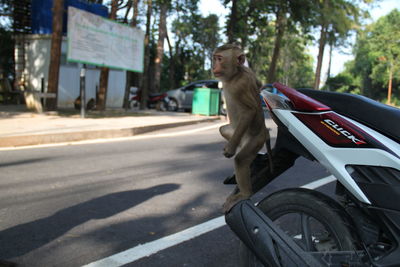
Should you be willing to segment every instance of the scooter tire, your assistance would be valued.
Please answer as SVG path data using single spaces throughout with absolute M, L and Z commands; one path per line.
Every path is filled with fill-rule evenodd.
M 321 223 L 329 230 L 336 242 L 338 251 L 345 251 L 357 249 L 358 239 L 354 233 L 356 232 L 349 216 L 339 204 L 332 199 L 321 193 L 313 190 L 298 188 L 286 189 L 273 194 L 260 201 L 258 205 L 259 209 L 269 217 L 273 221 L 289 213 L 303 213 Z M 253 267 L 261 267 L 263 265 L 251 251 L 241 242 L 239 249 L 240 253 L 240 266 Z

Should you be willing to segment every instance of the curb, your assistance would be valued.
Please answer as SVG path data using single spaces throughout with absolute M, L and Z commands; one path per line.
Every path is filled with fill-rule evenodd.
M 146 133 L 158 130 L 201 123 L 215 121 L 221 119 L 218 117 L 216 118 L 211 118 L 200 120 L 196 120 L 163 124 L 152 125 L 118 129 L 104 130 L 94 130 L 78 132 L 43 134 L 24 136 L 18 136 L 0 137 L 0 148 L 13 147 L 36 145 L 49 144 L 78 141 L 98 139 L 102 139 L 124 137 L 128 137 Z

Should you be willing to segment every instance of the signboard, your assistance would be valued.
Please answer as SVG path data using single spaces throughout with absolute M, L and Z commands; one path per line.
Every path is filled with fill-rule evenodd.
M 138 72 L 143 72 L 144 50 L 144 34 L 141 30 L 121 24 L 91 13 L 70 6 L 68 9 L 68 44 L 67 59 L 68 61 L 133 71 Z

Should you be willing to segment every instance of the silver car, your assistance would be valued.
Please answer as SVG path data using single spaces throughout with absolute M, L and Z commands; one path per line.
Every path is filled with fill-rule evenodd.
M 187 85 L 177 89 L 168 91 L 167 92 L 169 100 L 167 107 L 168 111 L 176 111 L 180 109 L 188 110 L 192 110 L 193 93 L 195 88 L 211 88 L 218 89 L 218 80 L 201 80 L 199 81 L 193 82 Z

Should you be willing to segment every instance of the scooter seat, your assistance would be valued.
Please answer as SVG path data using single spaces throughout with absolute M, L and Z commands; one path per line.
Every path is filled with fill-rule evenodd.
M 383 134 L 390 137 L 400 143 L 400 109 L 378 102 L 364 96 L 345 93 L 332 92 L 309 89 L 296 89 L 300 92 L 328 106 L 333 110 L 338 113 L 348 117 L 366 125 Z

